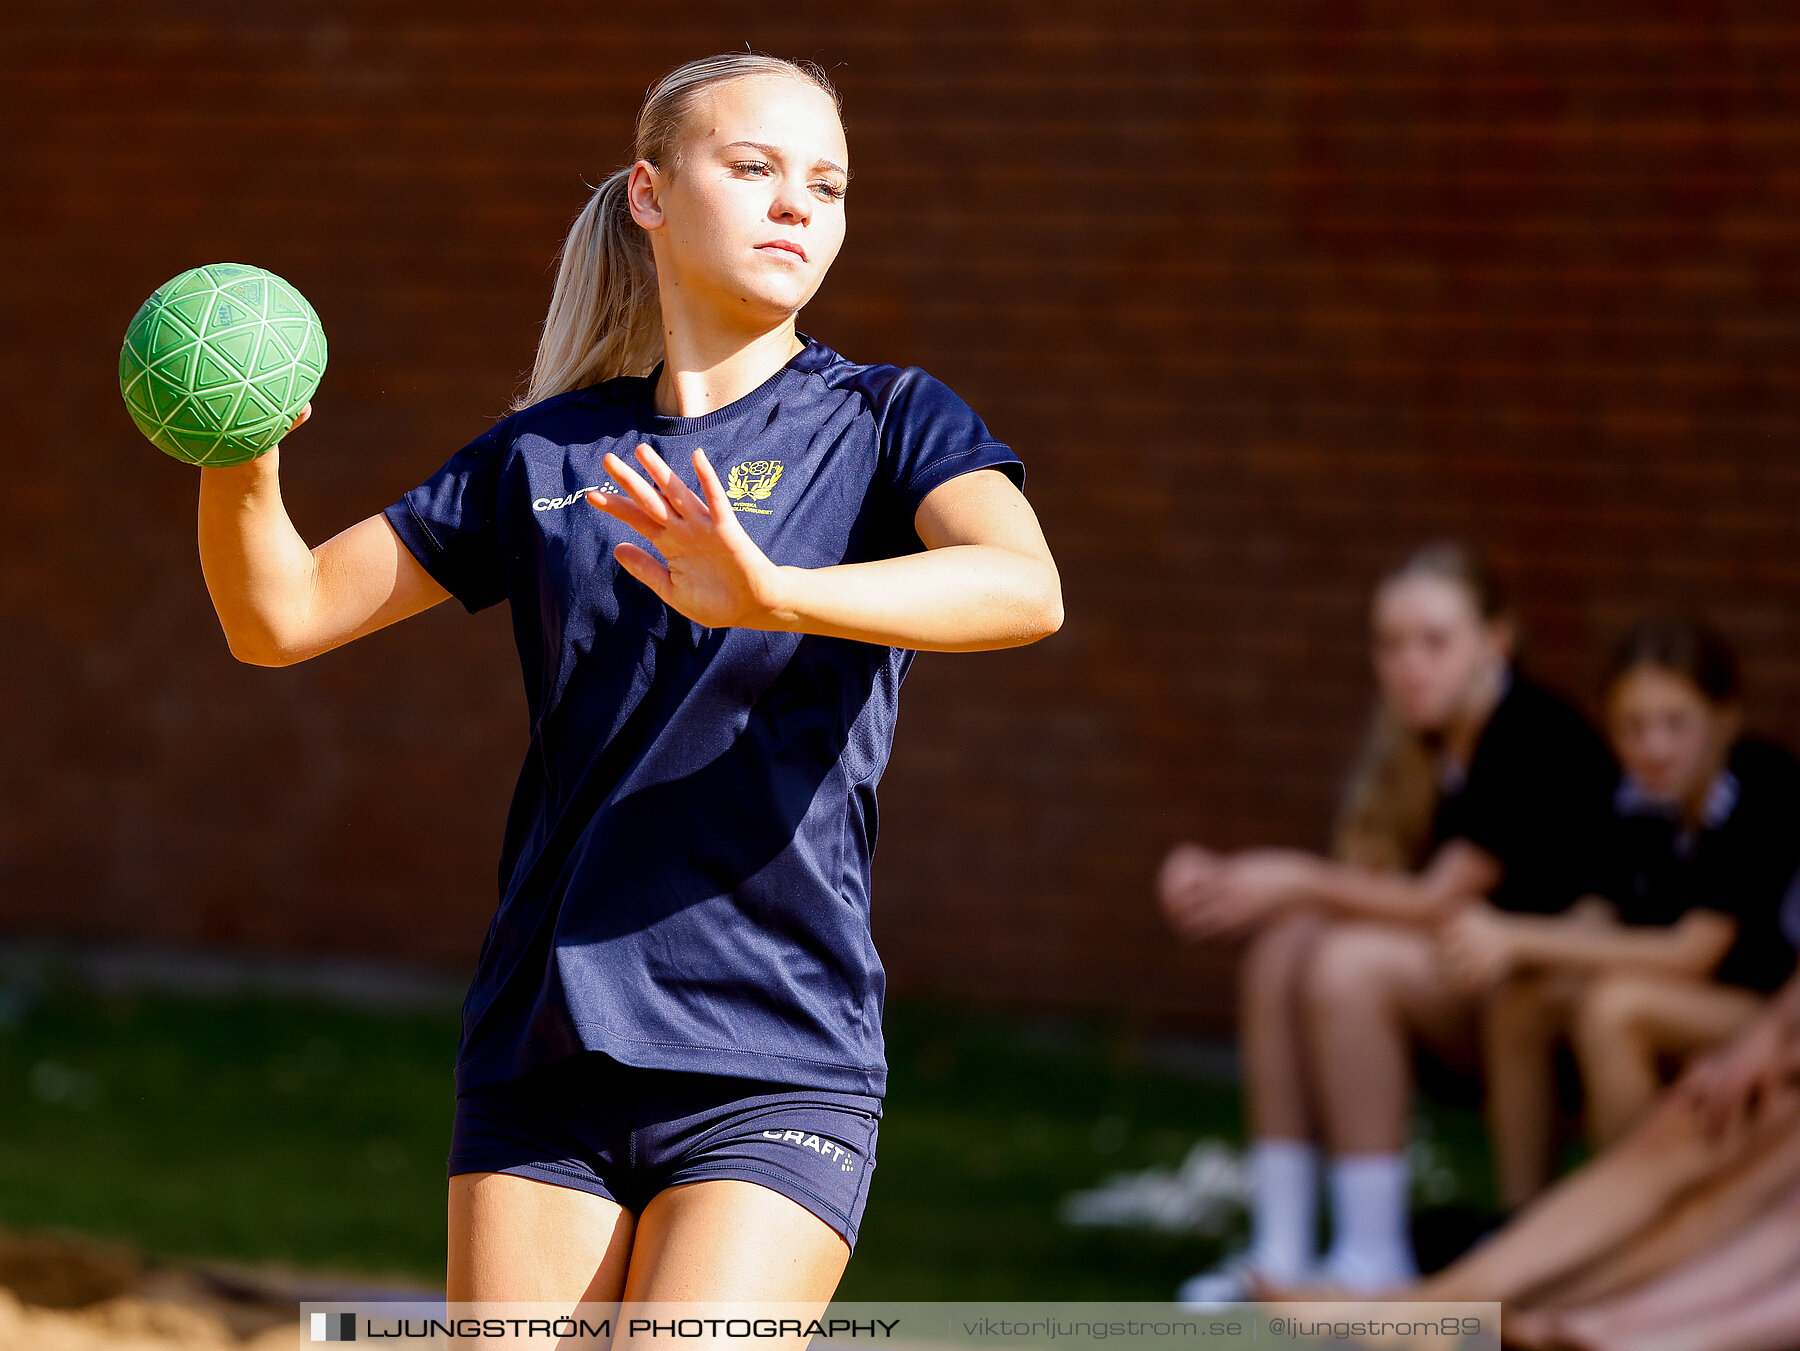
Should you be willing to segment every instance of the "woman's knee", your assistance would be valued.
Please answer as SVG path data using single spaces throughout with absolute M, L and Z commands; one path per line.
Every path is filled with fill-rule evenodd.
M 1390 1004 L 1407 985 L 1419 979 L 1415 935 L 1378 925 L 1339 925 L 1320 940 L 1307 969 L 1304 990 L 1308 1008 L 1315 1018 L 1328 1018 L 1348 1011 Z
M 1593 980 L 1577 1001 L 1572 1020 L 1572 1038 L 1583 1055 L 1605 1055 L 1625 1044 L 1639 1041 L 1645 1021 L 1655 1010 L 1657 994 L 1655 982 L 1631 975 L 1606 975 Z

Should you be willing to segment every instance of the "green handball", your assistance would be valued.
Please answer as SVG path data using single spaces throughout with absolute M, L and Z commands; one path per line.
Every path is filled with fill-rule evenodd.
M 320 321 L 308 301 L 284 279 L 264 269 L 244 264 L 213 264 L 186 271 L 159 287 L 136 313 L 126 332 L 119 365 L 121 392 L 136 427 L 163 452 L 184 462 L 209 467 L 237 465 L 256 458 L 280 441 L 316 389 L 327 363 L 326 341 Z

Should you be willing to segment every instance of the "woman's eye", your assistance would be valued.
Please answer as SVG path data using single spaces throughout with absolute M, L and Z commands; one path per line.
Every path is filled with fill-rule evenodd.
M 753 161 L 735 163 L 732 167 L 738 171 L 748 173 L 766 173 L 771 172 L 769 165 L 763 162 Z
M 845 187 L 829 182 L 823 181 L 813 185 L 815 191 L 828 200 L 841 200 L 845 195 Z

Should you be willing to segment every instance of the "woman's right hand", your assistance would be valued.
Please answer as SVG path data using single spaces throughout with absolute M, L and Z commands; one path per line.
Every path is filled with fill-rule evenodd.
M 1200 937 L 1205 927 L 1201 920 L 1206 894 L 1223 862 L 1219 855 L 1196 844 L 1184 842 L 1175 846 L 1165 858 L 1158 872 L 1156 889 L 1159 905 L 1172 928 L 1184 938 Z
M 1185 845 L 1172 852 L 1163 871 L 1164 908 L 1180 935 L 1190 940 L 1244 933 L 1286 907 L 1307 903 L 1318 878 L 1319 860 L 1301 851 L 1286 849 L 1255 849 L 1222 856 L 1193 845 Z

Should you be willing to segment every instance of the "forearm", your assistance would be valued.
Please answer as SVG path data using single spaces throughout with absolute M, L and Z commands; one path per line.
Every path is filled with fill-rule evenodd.
M 1046 560 L 992 545 L 968 544 L 938 548 L 896 558 L 815 569 L 780 567 L 769 627 L 921 650 L 976 651 L 1024 645 L 1054 633 L 1063 622 L 1060 586 L 1055 567 Z
M 1678 925 L 1666 928 L 1637 928 L 1621 924 L 1593 924 L 1554 918 L 1511 916 L 1506 921 L 1515 960 L 1521 966 L 1587 971 L 1630 970 L 1696 977 L 1704 976 L 1717 964 L 1729 942 L 1729 934 L 1718 935 Z
M 244 662 L 278 666 L 302 638 L 317 576 L 314 556 L 287 516 L 280 492 L 276 449 L 242 466 L 201 469 L 198 534 L 200 558 L 205 581 L 232 653 Z
M 1301 902 L 1351 916 L 1402 923 L 1427 924 L 1443 918 L 1452 897 L 1446 895 L 1426 877 L 1413 874 L 1380 872 L 1346 864 L 1320 860 Z

